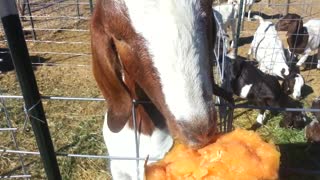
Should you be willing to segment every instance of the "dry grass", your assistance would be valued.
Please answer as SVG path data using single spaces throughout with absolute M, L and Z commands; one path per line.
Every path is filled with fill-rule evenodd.
M 105 108 L 105 102 L 83 101 L 43 100 L 43 104 L 45 111 L 55 149 L 59 152 L 64 153 L 79 154 L 106 155 L 107 151 L 103 142 L 101 130 Z M 61 64 L 58 66 L 45 65 L 35 66 L 35 73 L 40 93 L 47 96 L 80 97 L 100 97 L 100 93 L 93 78 L 90 64 L 91 56 L 71 56 L 47 54 L 42 54 L 31 53 L 31 58 L 34 63 L 50 63 Z M 84 42 L 84 44 L 63 44 L 32 42 L 28 42 L 29 52 L 90 53 L 90 41 L 89 32 L 51 31 L 39 31 L 37 34 L 37 40 L 47 41 Z M 107 159 L 101 159 L 73 158 L 65 157 L 58 157 L 58 162 L 63 179 L 111 179 L 107 169 Z M 24 117 L 23 108 L 23 104 L 21 100 L 8 99 L 5 103 L 14 127 L 19 129 L 16 134 L 20 149 L 30 151 L 38 151 L 32 131 L 23 131 Z M 44 19 L 40 20 L 38 19 L 35 24 L 36 28 L 88 29 L 88 21 L 78 19 L 69 21 L 58 19 L 48 20 Z M 17 95 L 21 94 L 14 72 L 8 72 L 0 75 L 0 94 Z M 23 172 L 19 169 L 20 165 L 18 155 L 3 153 L 0 158 L 0 174 L 9 172 L 15 168 L 19 168 L 12 174 L 22 174 Z M 32 179 L 45 179 L 45 174 L 39 156 L 24 156 L 25 164 L 28 164 L 27 171 L 32 175 Z M 38 16 L 42 15 L 59 16 L 70 15 L 66 12 L 75 12 L 75 7 L 66 6 L 64 8 L 62 4 L 58 12 L 57 4 L 44 10 L 35 12 L 34 15 Z M 9 133 L 0 132 L 0 149 L 15 149 Z M 4 114 L 0 111 L 0 127 L 7 127 Z M 89 16 L 88 6 L 84 7 L 80 6 L 80 10 L 85 13 L 80 16 Z M 28 22 L 24 22 L 24 28 L 29 28 L 30 26 Z M 32 39 L 31 33 L 25 39 Z M 3 43 L 0 47 L 6 47 Z M 60 14 L 64 12 L 67 14 Z
M 312 100 L 316 97 L 320 96 L 320 79 L 317 77 L 320 77 L 320 71 L 315 69 L 311 69 L 308 64 L 307 67 L 301 69 L 301 73 L 305 80 L 306 86 L 303 92 L 304 97 L 302 101 L 304 103 L 304 107 L 310 107 Z M 240 42 L 243 45 L 238 48 L 238 54 L 243 57 L 247 57 L 247 53 L 250 46 L 250 39 L 253 38 L 253 35 L 259 24 L 259 21 L 245 21 L 244 25 L 244 29 L 241 33 L 241 37 Z M 284 12 L 284 6 L 272 6 L 268 7 L 264 4 L 268 1 L 262 1 L 254 6 L 253 11 L 261 15 L 275 17 Z M 318 3 L 318 6 L 314 6 L 311 10 L 310 7 L 293 6 L 290 8 L 290 12 L 295 12 L 300 14 L 306 18 L 304 19 L 319 18 L 320 16 L 320 3 Z M 255 121 L 256 113 L 255 111 L 240 110 L 236 112 L 235 125 L 239 120 L 239 126 L 247 126 Z M 285 33 L 281 32 L 280 31 L 279 35 L 286 47 L 288 47 L 286 41 Z M 303 133 L 300 133 L 299 141 L 304 141 L 303 137 Z M 280 1 L 272 1 L 280 4 L 287 1 L 282 0 Z M 309 59 L 314 63 L 317 61 L 316 57 Z M 301 1 L 290 1 L 293 3 L 301 3 Z M 272 21 L 276 23 L 277 19 L 270 19 Z M 271 116 L 270 121 L 274 121 Z M 307 12 L 303 12 L 303 10 L 307 10 Z M 308 59 L 307 63 L 311 63 Z M 279 117 L 277 117 L 279 122 Z M 287 142 L 292 142 L 291 140 Z M 280 141 L 276 141 L 277 143 Z
M 62 152 L 81 154 L 97 154 L 102 155 L 107 153 L 102 137 L 101 131 L 105 106 L 105 102 L 89 102 L 69 101 L 45 100 L 43 102 L 53 142 L 56 150 Z M 35 73 L 41 95 L 52 96 L 81 97 L 101 97 L 92 75 L 90 64 L 91 56 L 70 56 L 46 54 L 31 54 L 33 62 L 50 63 L 57 63 L 63 65 L 55 66 L 44 65 L 35 67 Z M 90 53 L 89 36 L 89 32 L 47 31 L 42 31 L 36 34 L 40 40 L 63 41 L 80 41 L 87 44 L 62 44 L 42 43 L 28 42 L 29 52 L 47 51 L 54 52 Z M 90 159 L 78 158 L 58 157 L 59 166 L 64 179 L 110 179 L 110 175 L 107 169 L 107 160 L 103 159 Z M 21 100 L 7 99 L 6 106 L 14 127 L 18 127 L 17 137 L 21 150 L 37 151 L 37 149 L 32 131 L 23 131 L 24 118 L 23 109 L 23 104 Z M 273 116 L 269 114 L 269 120 L 267 124 L 258 131 L 267 141 L 271 140 L 279 144 L 298 143 L 305 142 L 303 131 L 283 129 L 278 126 L 281 116 Z M 54 19 L 45 21 L 37 20 L 36 28 L 59 28 L 88 29 L 88 22 L 84 20 L 69 20 Z M 303 100 L 305 107 L 309 107 L 311 100 L 315 97 L 320 95 L 320 72 L 313 69 L 304 71 L 302 73 L 306 80 L 307 84 L 313 92 L 307 95 Z M 14 72 L 8 72 L 4 74 L 0 74 L 0 94 L 21 95 L 19 88 Z M 32 179 L 45 179 L 45 174 L 39 156 L 25 156 L 24 159 L 28 167 L 28 172 L 32 175 Z M 235 112 L 235 117 L 234 126 L 246 128 L 254 123 L 257 112 L 253 110 L 244 110 L 240 109 Z M 0 158 L 0 175 L 20 166 L 17 155 L 4 153 Z M 44 15 L 57 16 L 70 15 L 70 11 L 75 15 L 76 10 L 74 6 L 69 6 L 65 7 L 61 6 L 54 6 L 50 7 L 45 10 L 35 12 L 34 15 Z M 267 2 L 265 0 L 254 6 L 254 11 L 262 11 L 268 15 L 274 15 L 283 11 L 283 7 L 266 7 L 259 4 Z M 14 149 L 9 133 L 0 132 L 0 149 Z M 252 36 L 259 22 L 253 21 L 251 22 L 245 22 L 244 31 L 242 31 L 241 36 L 243 38 Z M 245 58 L 250 42 L 246 43 L 242 42 L 243 45 L 239 48 L 239 54 Z M 8 127 L 3 112 L 0 112 L 0 127 Z M 80 6 L 81 16 L 89 16 L 88 6 Z M 316 12 L 320 12 L 320 8 L 313 7 L 311 13 L 315 17 L 320 17 Z M 301 10 L 296 8 L 291 8 L 292 12 L 297 12 Z M 22 174 L 21 170 L 17 170 L 12 174 Z M 24 21 L 24 27 L 30 27 L 29 23 Z M 31 39 L 32 35 L 27 35 L 27 39 Z M 4 44 L 0 44 L 0 47 L 4 47 Z M 282 0 L 277 3 L 285 2 Z

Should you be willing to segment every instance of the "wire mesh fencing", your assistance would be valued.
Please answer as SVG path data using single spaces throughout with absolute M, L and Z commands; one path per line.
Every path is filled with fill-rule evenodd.
M 104 100 L 97 89 L 92 76 L 90 63 L 91 57 L 90 51 L 89 20 L 95 2 L 87 1 L 57 0 L 53 1 L 19 0 L 18 5 L 21 22 L 40 91 L 41 97 L 52 136 L 60 169 L 64 178 L 96 179 L 100 177 L 110 177 L 105 159 L 145 161 L 145 157 L 115 157 L 107 156 L 107 151 L 102 140 L 101 132 L 105 106 Z M 6 63 L 12 63 L 7 65 L 2 64 L 0 95 L 1 103 L 1 124 L 0 135 L 3 140 L 0 146 L 1 159 L 0 178 L 6 178 L 43 179 L 45 176 L 33 134 L 31 125 L 29 123 L 30 116 L 22 100 L 23 98 L 16 79 L 16 75 L 12 72 L 13 66 L 4 33 L 2 28 L 0 34 L 0 44 L 2 56 Z M 220 122 L 221 131 L 226 123 Z M 158 160 L 150 157 L 149 161 Z
M 60 169 L 64 178 L 79 179 L 89 179 L 110 178 L 110 174 L 107 169 L 107 159 L 126 159 L 145 161 L 143 157 L 113 157 L 107 156 L 107 150 L 104 145 L 101 132 L 105 107 L 105 103 L 98 90 L 93 79 L 90 65 L 91 55 L 90 50 L 89 21 L 95 1 L 85 0 L 19 0 L 18 4 L 21 22 L 39 87 L 53 140 Z M 45 175 L 40 161 L 39 154 L 32 132 L 32 128 L 28 122 L 29 117 L 24 105 L 15 75 L 12 71 L 13 66 L 10 62 L 10 55 L 2 28 L 0 34 L 0 71 L 5 74 L 0 75 L 0 159 L 0 178 L 44 179 Z M 237 100 L 234 114 L 232 109 L 225 108 L 223 100 L 219 99 L 216 103 L 220 110 L 220 121 L 219 125 L 220 131 L 228 131 L 235 127 L 246 127 L 255 120 L 252 109 L 264 108 L 271 110 L 294 111 L 315 111 L 309 108 L 312 99 L 319 95 L 320 89 L 319 72 L 313 67 L 317 60 L 316 54 L 308 58 L 305 69 L 302 73 L 306 83 L 303 98 L 304 108 L 284 108 L 260 107 L 244 104 L 242 100 Z M 300 0 L 293 1 L 283 0 L 278 1 L 272 0 L 263 0 L 253 4 L 251 16 L 258 15 L 269 21 L 276 23 L 286 12 L 299 14 L 305 21 L 320 17 L 320 5 L 318 1 Z M 226 54 L 230 51 L 225 45 L 229 40 L 222 31 L 218 31 L 219 35 L 216 44 L 219 48 L 215 50 L 215 82 L 223 87 L 226 83 L 225 72 L 229 68 L 226 64 Z M 259 132 L 267 139 L 272 139 L 277 143 L 287 144 L 300 142 L 304 142 L 302 131 L 290 130 L 280 130 L 275 123 L 271 123 Z M 247 21 L 247 12 L 243 21 L 243 29 L 239 31 L 237 42 L 237 55 L 245 59 L 255 32 L 259 24 L 258 20 Z M 304 173 L 319 174 L 317 166 L 310 171 L 300 168 Z M 285 33 L 280 33 L 280 37 L 286 48 L 286 40 Z M 278 122 L 279 116 L 270 116 L 270 121 Z M 274 44 L 270 44 L 270 49 L 274 49 Z M 289 65 L 297 63 L 290 60 Z M 274 137 L 280 134 L 281 138 Z M 226 33 L 230 35 L 229 29 Z

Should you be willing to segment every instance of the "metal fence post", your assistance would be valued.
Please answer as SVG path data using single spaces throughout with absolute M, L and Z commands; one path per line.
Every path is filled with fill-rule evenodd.
M 78 18 L 80 18 L 80 13 L 79 0 L 76 0 L 76 4 L 77 14 Z
M 237 58 L 238 50 L 238 46 L 241 30 L 243 26 L 243 20 L 245 19 L 242 19 L 243 8 L 244 0 L 240 0 L 239 8 L 238 13 L 237 31 L 236 36 L 235 42 L 234 42 L 236 46 L 235 51 L 235 55 Z
M 61 177 L 54 149 L 45 115 L 39 93 L 32 67 L 26 43 L 24 39 L 22 28 L 17 9 L 15 1 L 11 0 L 0 0 L 0 15 L 1 19 L 8 42 L 17 77 L 19 82 L 24 99 L 26 107 L 36 139 L 37 144 L 40 152 L 41 157 L 47 176 L 48 180 L 60 180 Z
M 35 30 L 34 23 L 32 15 L 32 13 L 29 0 L 24 0 L 24 4 L 26 2 L 27 3 L 28 13 L 30 17 L 29 17 L 32 29 L 32 32 L 33 40 L 37 40 L 36 34 Z
M 93 12 L 93 4 L 92 0 L 89 0 L 90 8 L 91 15 Z
M 286 4 L 286 8 L 284 14 L 284 16 L 288 14 L 289 10 L 290 2 L 290 0 L 287 0 Z

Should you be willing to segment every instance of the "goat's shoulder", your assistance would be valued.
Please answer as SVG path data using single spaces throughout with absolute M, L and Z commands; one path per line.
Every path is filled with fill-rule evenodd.
M 310 31 L 314 32 L 318 32 L 316 33 L 319 34 L 320 24 L 320 19 L 312 19 L 303 24 L 304 27 L 307 28 L 308 32 Z
M 309 35 L 315 35 L 319 36 L 320 34 L 320 18 L 319 20 L 317 19 L 312 19 L 310 20 L 303 25 L 307 30 Z
M 305 23 L 302 25 L 305 27 L 319 27 L 320 25 L 320 19 L 311 19 L 309 20 Z
M 308 34 L 308 42 L 307 47 L 313 50 L 318 48 L 320 43 L 320 19 L 311 19 L 303 25 L 305 27 Z

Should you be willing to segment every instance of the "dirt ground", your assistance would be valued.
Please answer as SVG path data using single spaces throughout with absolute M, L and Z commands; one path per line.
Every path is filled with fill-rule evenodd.
M 42 16 L 35 19 L 35 27 L 39 29 L 59 29 L 61 30 L 37 30 L 37 41 L 32 40 L 33 36 L 30 31 L 26 31 L 26 37 L 31 59 L 34 64 L 34 70 L 41 95 L 49 96 L 76 97 L 101 97 L 91 72 L 90 39 L 88 29 L 88 19 L 77 18 L 77 7 L 71 4 L 65 4 L 61 3 L 33 13 L 34 16 Z M 43 100 L 43 103 L 55 149 L 61 153 L 107 155 L 107 150 L 103 142 L 101 131 L 105 109 L 105 102 L 96 101 Z M 58 160 L 63 179 L 111 179 L 107 167 L 108 163 L 106 159 L 72 158 L 59 156 Z M 23 101 L 15 99 L 5 99 L 4 106 L 0 104 L 0 108 L 8 111 L 13 126 L 18 128 L 16 136 L 21 150 L 38 151 L 34 138 L 30 125 L 24 130 L 25 115 L 23 111 Z M 298 143 L 305 142 L 303 131 L 282 129 L 278 125 L 281 116 L 268 115 L 269 120 L 266 126 L 257 131 L 268 141 L 272 141 L 279 144 Z M 310 107 L 310 103 L 314 97 L 320 96 L 320 71 L 308 66 L 301 70 L 306 82 L 303 101 L 306 108 Z M 284 0 L 271 0 L 272 5 L 268 8 L 267 0 L 263 0 L 253 6 L 253 14 L 260 14 L 276 23 L 279 16 L 285 9 Z M 306 20 L 312 18 L 320 18 L 320 1 L 292 0 L 289 12 L 295 12 L 304 16 Z M 0 175 L 13 174 L 23 174 L 17 154 L 3 153 L 0 157 Z M 21 95 L 14 71 L 0 73 L 0 95 Z M 240 56 L 246 57 L 251 38 L 258 25 L 258 21 L 244 22 L 244 31 L 241 31 L 240 46 L 238 51 Z M 45 174 L 39 157 L 27 155 L 23 158 L 27 166 L 27 174 L 31 174 L 33 179 L 45 179 Z M 239 109 L 235 112 L 234 127 L 248 128 L 255 120 L 256 111 Z M 0 149 L 15 149 L 10 133 L 0 132 Z M 90 17 L 89 5 L 80 5 L 80 17 Z M 3 111 L 0 111 L 0 127 L 8 127 Z M 6 44 L 1 41 L 4 37 L 0 29 L 0 47 L 5 48 Z M 23 25 L 26 30 L 31 27 L 30 21 L 24 21 Z M 63 3 L 74 3 L 74 1 L 67 0 Z M 62 16 L 71 16 L 76 18 L 62 18 Z M 284 33 L 280 34 L 285 44 Z M 75 31 L 65 31 L 61 29 L 72 29 Z M 60 54 L 58 53 L 70 53 L 73 55 Z M 88 3 L 83 0 L 79 2 Z

